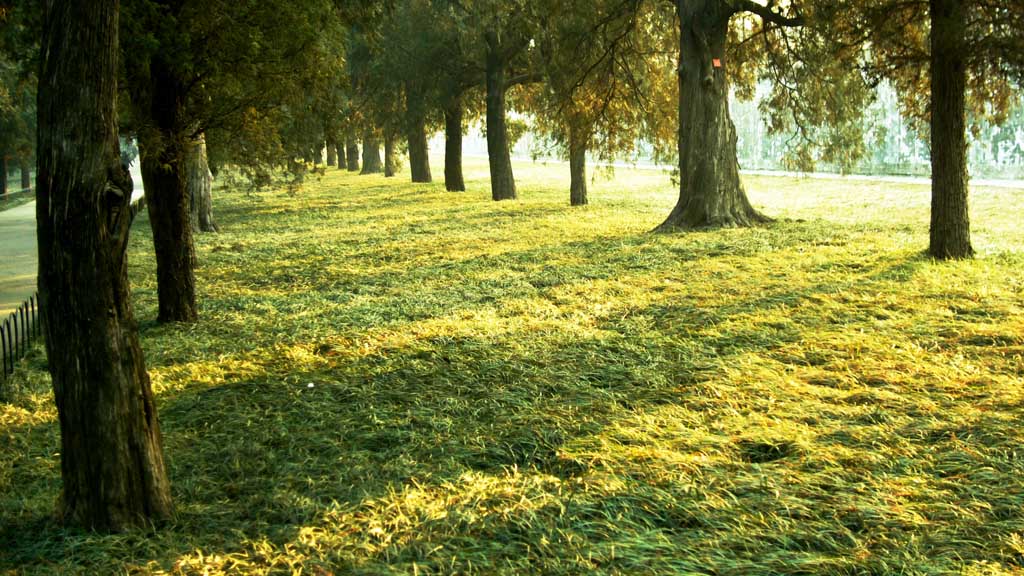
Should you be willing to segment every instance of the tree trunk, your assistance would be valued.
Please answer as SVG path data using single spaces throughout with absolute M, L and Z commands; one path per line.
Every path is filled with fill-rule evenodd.
M 466 191 L 462 166 L 463 110 L 461 98 L 454 98 L 445 109 L 445 185 L 447 191 Z
M 187 169 L 188 192 L 190 199 L 190 220 L 193 232 L 219 232 L 218 228 L 214 222 L 212 210 L 212 191 L 213 175 L 209 168 L 205 138 L 201 133 L 200 136 L 188 144 L 186 153 Z
M 489 31 L 486 35 L 487 44 L 486 65 L 486 134 L 492 193 L 492 199 L 496 201 L 517 198 L 516 189 L 511 164 L 506 121 L 505 101 L 506 81 L 506 63 L 501 53 L 501 48 L 495 32 Z
M 191 223 L 190 200 L 185 162 L 185 149 L 183 121 L 184 91 L 182 85 L 165 62 L 158 56 L 151 59 L 150 72 L 152 76 L 150 118 L 155 129 L 140 142 L 141 169 L 156 255 L 159 305 L 158 322 L 191 322 L 197 319 L 194 270 L 195 254 Z
M 347 167 L 347 160 L 345 147 L 342 142 L 335 142 L 337 161 L 337 166 L 339 170 L 345 170 Z
M 737 155 L 737 135 L 729 113 L 725 54 L 728 25 L 734 9 L 722 0 L 677 0 L 680 31 L 679 84 L 680 88 L 678 141 L 680 169 L 680 194 L 676 206 L 658 230 L 665 231 L 714 227 L 750 226 L 770 220 L 752 207 L 740 182 Z
M 587 136 L 584 131 L 576 128 L 571 128 L 569 142 L 569 159 L 571 180 L 570 185 L 570 206 L 582 206 L 588 204 L 586 175 Z
M 359 157 L 360 152 L 357 140 L 353 135 L 346 136 L 346 150 L 347 170 L 351 172 L 356 172 L 360 170 Z
M 327 139 L 326 143 L 327 155 L 327 167 L 334 167 L 338 166 L 337 144 L 334 138 L 332 137 Z
M 428 146 L 424 119 L 422 117 L 414 120 L 410 128 L 408 139 L 411 177 L 412 182 L 419 183 L 428 183 L 432 182 L 432 176 L 429 161 L 429 150 Z
M 426 131 L 426 124 L 423 97 L 421 91 L 411 83 L 407 83 L 406 96 L 407 120 L 407 136 L 410 164 L 411 180 L 415 183 L 432 183 L 432 178 L 429 161 L 429 152 Z
M 0 178 L 0 196 L 7 196 L 8 192 L 8 157 L 0 152 L 0 171 L 2 171 L 2 178 Z
M 381 173 L 383 169 L 380 153 L 380 144 L 376 136 L 368 132 L 363 139 L 363 157 L 362 162 L 363 166 L 360 174 L 374 174 Z
M 311 163 L 317 166 L 324 165 L 325 161 L 324 154 L 324 150 L 323 143 L 321 143 L 315 147 L 311 151 Z
M 966 51 L 965 44 L 966 10 L 962 0 L 930 0 L 931 33 L 931 135 L 932 199 L 929 254 L 938 259 L 959 259 L 972 257 L 974 253 L 970 238 L 970 226 L 968 208 L 968 182 L 965 98 L 966 82 Z
M 126 252 L 130 226 L 129 203 L 132 187 L 131 178 L 120 162 L 117 128 L 118 0 L 56 0 L 46 3 L 38 94 L 38 203 L 39 291 L 48 360 L 61 431 L 60 455 L 63 490 L 58 512 L 63 520 L 89 529 L 120 530 L 159 522 L 172 514 L 172 502 L 164 463 L 160 427 L 131 304 Z
M 384 150 L 385 148 L 384 167 L 384 173 L 385 177 L 394 177 L 397 172 L 397 165 L 395 145 L 395 137 L 390 134 L 385 136 Z
M 31 190 L 32 186 L 31 169 L 31 164 L 28 159 L 24 157 L 19 157 L 19 169 L 21 180 L 20 184 L 23 191 Z

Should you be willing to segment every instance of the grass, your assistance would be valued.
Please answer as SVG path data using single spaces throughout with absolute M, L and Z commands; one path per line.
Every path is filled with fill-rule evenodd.
M 293 198 L 280 191 L 255 197 L 222 190 L 214 200 L 222 233 L 198 238 L 200 323 L 157 326 L 153 254 L 144 215 L 132 234 L 131 273 L 143 344 L 157 396 L 178 516 L 159 530 L 106 536 L 59 528 L 51 518 L 59 490 L 59 434 L 40 349 L 20 365 L 11 402 L 0 406 L 0 573 L 23 574 L 590 574 L 924 574 L 1003 575 L 1024 573 L 1024 229 L 1024 194 L 1020 190 L 975 189 L 972 201 L 977 261 L 936 264 L 920 255 L 927 242 L 928 191 L 921 186 L 748 177 L 753 203 L 781 220 L 767 227 L 665 235 L 647 233 L 669 212 L 675 193 L 662 173 L 624 170 L 592 184 L 592 206 L 570 210 L 565 167 L 516 165 L 521 201 L 490 202 L 484 162 L 467 165 L 468 193 L 334 171 Z

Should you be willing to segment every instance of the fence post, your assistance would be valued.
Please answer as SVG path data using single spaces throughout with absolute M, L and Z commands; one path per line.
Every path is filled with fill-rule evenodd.
M 20 356 L 27 352 L 27 348 L 28 344 L 27 339 L 27 329 L 25 317 L 25 308 L 24 304 L 18 308 L 21 321 L 21 327 L 19 336 L 22 341 L 20 344 L 21 350 Z
M 7 361 L 8 355 L 6 339 L 6 326 L 0 324 L 0 347 L 2 347 L 2 359 L 3 367 L 2 372 L 5 379 L 6 379 L 7 373 L 6 366 L 7 368 Z
M 10 316 L 4 321 L 3 331 L 4 341 L 4 346 L 6 353 L 4 359 L 4 365 L 3 369 L 5 378 L 9 373 L 13 372 L 13 355 L 11 333 L 11 321 Z M 12 366 L 10 372 L 8 370 L 8 365 Z

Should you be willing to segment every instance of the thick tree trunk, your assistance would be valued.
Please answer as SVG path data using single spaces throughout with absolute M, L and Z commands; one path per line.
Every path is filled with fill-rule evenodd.
M 570 184 L 570 206 L 582 206 L 588 204 L 586 173 L 586 163 L 587 141 L 588 137 L 585 131 L 573 128 L 570 132 L 569 144 Z
M 31 169 L 31 164 L 28 159 L 20 156 L 19 161 L 20 182 L 22 190 L 29 190 L 32 188 Z
M 131 177 L 121 165 L 117 137 L 118 0 L 57 0 L 46 3 L 38 95 L 38 182 L 37 225 L 39 256 L 39 290 L 48 361 L 61 430 L 61 470 L 63 485 L 59 517 L 88 529 L 117 530 L 158 522 L 171 516 L 172 506 L 154 397 L 145 367 L 131 303 L 126 253 L 130 222 Z
M 183 122 L 184 88 L 161 57 L 154 57 L 150 64 L 152 99 L 150 113 L 155 130 L 140 142 L 141 169 L 156 255 L 159 305 L 158 322 L 191 322 L 197 319 L 194 270 L 195 254 L 191 223 L 190 200 L 185 162 L 185 148 Z
M 505 100 L 506 84 L 506 65 L 496 33 L 489 31 L 486 35 L 487 44 L 486 65 L 486 134 L 492 193 L 492 199 L 496 201 L 517 198 L 515 183 L 511 163 L 506 120 Z
M 320 166 L 325 164 L 324 150 L 322 142 L 311 150 L 311 162 L 316 166 Z
M 337 166 L 339 170 L 345 170 L 347 167 L 347 159 L 346 152 L 344 144 L 340 142 L 336 142 L 335 147 L 336 148 Z
M 938 259 L 959 259 L 971 257 L 975 253 L 971 244 L 968 206 L 968 182 L 965 98 L 966 82 L 966 50 L 965 45 L 966 9 L 962 0 L 930 0 L 931 34 L 931 135 L 932 199 L 929 254 Z
M 737 155 L 737 135 L 729 113 L 725 52 L 729 20 L 735 9 L 721 0 L 677 0 L 680 30 L 680 65 L 678 73 L 680 90 L 678 143 L 680 168 L 680 193 L 677 205 L 658 229 L 662 231 L 714 227 L 749 226 L 770 220 L 752 207 L 740 182 Z
M 445 109 L 445 181 L 446 191 L 466 191 L 462 167 L 463 135 L 463 110 L 461 98 L 454 98 Z
M 327 167 L 334 167 L 338 166 L 337 144 L 334 138 L 332 137 L 327 139 L 326 143 L 327 155 Z
M 209 168 L 205 138 L 203 134 L 188 144 L 186 153 L 187 169 L 188 193 L 190 197 L 190 220 L 193 232 L 219 232 L 218 228 L 214 222 L 212 210 L 212 191 L 213 175 Z
M 384 165 L 384 173 L 385 177 L 394 177 L 398 170 L 397 165 L 395 138 L 393 135 L 389 134 L 385 136 L 384 150 L 385 148 Z
M 351 172 L 356 172 L 360 170 L 359 157 L 360 152 L 357 140 L 353 135 L 348 135 L 346 138 L 346 162 L 347 170 Z
M 0 172 L 2 172 L 2 178 L 0 178 L 0 196 L 5 196 L 9 193 L 8 186 L 8 157 L 0 152 Z
M 363 139 L 363 148 L 362 169 L 360 174 L 374 174 L 381 173 L 383 169 L 380 153 L 380 143 L 376 136 L 368 132 Z

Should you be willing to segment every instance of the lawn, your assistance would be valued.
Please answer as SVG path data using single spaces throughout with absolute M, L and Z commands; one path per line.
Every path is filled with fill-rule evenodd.
M 217 190 L 214 205 L 222 233 L 198 237 L 200 321 L 193 325 L 157 325 L 154 257 L 145 214 L 136 224 L 130 249 L 132 285 L 147 363 L 156 390 L 177 514 L 174 522 L 150 532 L 102 535 L 60 529 L 52 518 L 59 492 L 59 432 L 40 347 L 19 366 L 7 404 L 0 404 L 0 574 L 264 574 L 934 574 L 1001 575 L 1024 571 L 1024 190 L 973 189 L 976 261 L 936 263 L 926 259 L 929 189 L 916 185 L 758 177 L 745 178 L 753 203 L 778 220 L 769 226 L 665 235 L 648 233 L 668 214 L 676 194 L 664 173 L 620 169 L 591 183 L 591 207 L 570 209 L 566 166 L 515 165 L 521 201 L 490 202 L 485 161 L 468 162 L 468 193 L 445 193 L 444 187 L 333 171 L 294 195 Z

